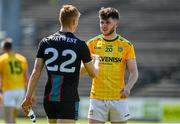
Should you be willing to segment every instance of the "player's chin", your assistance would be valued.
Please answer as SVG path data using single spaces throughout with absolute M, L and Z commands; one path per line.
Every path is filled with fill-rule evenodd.
M 107 32 L 103 32 L 101 33 L 105 36 L 108 36 L 110 34 Z

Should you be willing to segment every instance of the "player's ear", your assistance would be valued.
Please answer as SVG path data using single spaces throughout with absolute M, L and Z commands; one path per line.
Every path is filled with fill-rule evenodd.
M 120 23 L 120 21 L 118 20 L 116 20 L 116 27 L 119 27 Z

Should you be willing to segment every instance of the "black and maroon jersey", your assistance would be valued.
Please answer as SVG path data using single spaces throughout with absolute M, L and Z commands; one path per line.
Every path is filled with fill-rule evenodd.
M 67 32 L 60 32 L 60 31 L 50 36 L 45 38 L 40 42 L 36 58 L 42 58 L 44 61 L 45 66 L 47 71 L 48 77 L 47 83 L 45 88 L 45 92 L 44 94 L 46 99 L 50 101 L 79 101 L 79 97 L 77 88 L 78 88 L 79 79 L 79 75 L 81 62 L 82 60 L 85 64 L 91 61 L 90 53 L 88 48 L 85 42 L 77 38 L 73 33 Z

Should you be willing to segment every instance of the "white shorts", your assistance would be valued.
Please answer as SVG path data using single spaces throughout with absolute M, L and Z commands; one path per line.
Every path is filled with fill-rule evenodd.
M 25 90 L 23 89 L 19 89 L 17 90 L 13 90 L 5 91 L 3 92 L 4 106 L 7 107 L 14 107 L 18 109 L 20 108 L 21 104 L 25 94 Z
M 103 122 L 111 121 L 112 122 L 121 122 L 126 121 L 131 118 L 128 108 L 128 101 L 126 100 L 102 100 L 90 99 L 90 103 L 88 115 L 88 118 L 91 119 Z

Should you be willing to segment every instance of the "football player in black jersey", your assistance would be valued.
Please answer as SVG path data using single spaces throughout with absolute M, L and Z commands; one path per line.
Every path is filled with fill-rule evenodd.
M 22 107 L 26 115 L 28 114 L 29 110 L 32 106 L 31 98 L 37 83 L 42 71 L 43 65 L 45 65 L 48 75 L 48 79 L 45 88 L 44 99 L 43 103 L 45 111 L 47 115 L 49 123 L 74 123 L 78 116 L 79 98 L 77 87 L 78 88 L 80 70 L 81 66 L 81 60 L 83 63 L 85 68 L 88 72 L 89 76 L 93 78 L 97 76 L 98 70 L 94 65 L 94 61 L 99 61 L 97 60 L 92 61 L 90 53 L 88 48 L 85 42 L 76 37 L 73 33 L 74 33 L 77 27 L 80 15 L 80 13 L 76 7 L 71 5 L 64 5 L 60 10 L 59 19 L 61 26 L 59 31 L 45 38 L 40 42 L 35 62 L 34 68 L 30 77 L 27 90 L 26 95 L 22 104 Z

